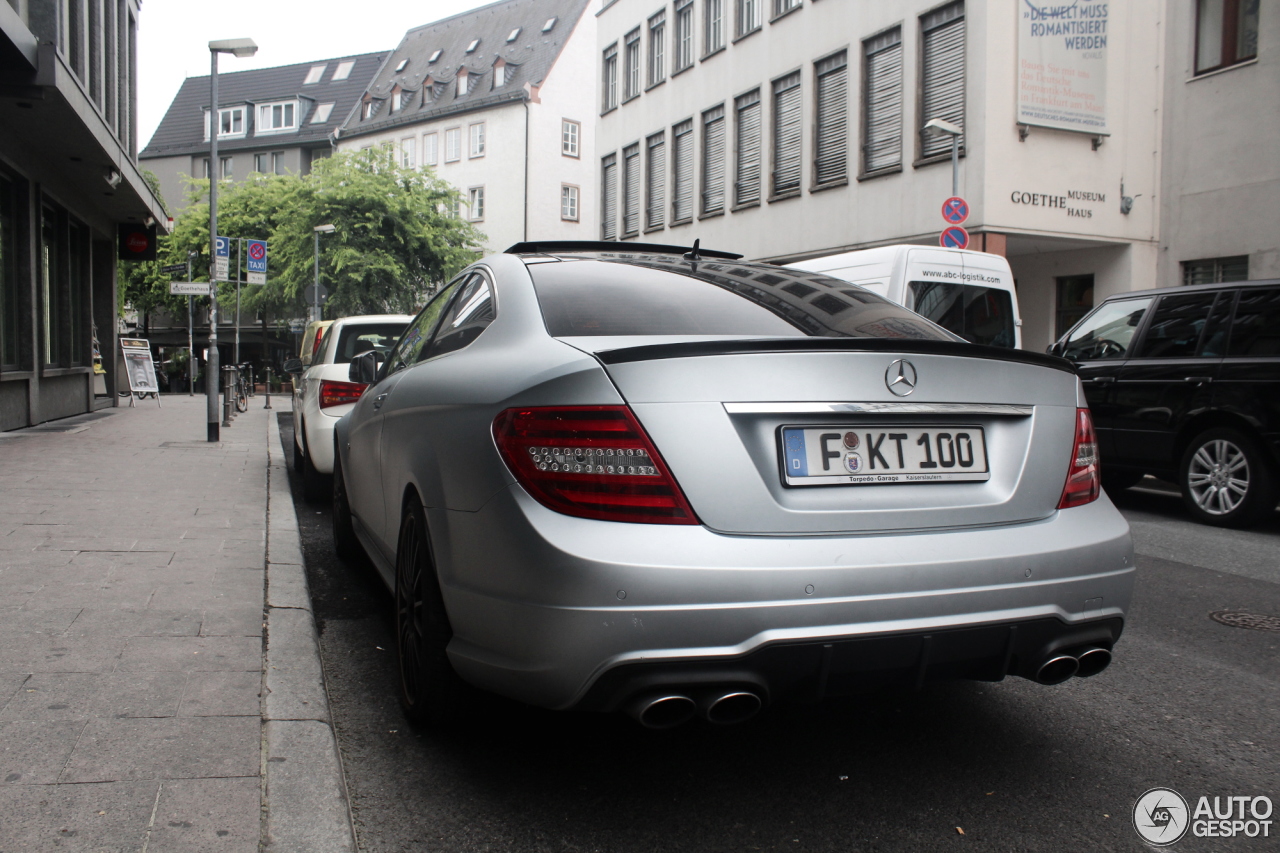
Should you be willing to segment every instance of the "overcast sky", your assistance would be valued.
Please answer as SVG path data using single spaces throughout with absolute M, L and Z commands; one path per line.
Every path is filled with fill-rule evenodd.
M 488 0 L 359 0 L 355 3 L 332 0 L 144 0 L 139 21 L 139 137 L 145 147 L 186 76 L 206 76 L 209 72 L 208 40 L 243 37 L 253 38 L 260 50 L 251 60 L 222 55 L 219 61 L 219 73 L 291 64 L 346 55 L 395 49 L 406 30 L 487 4 Z

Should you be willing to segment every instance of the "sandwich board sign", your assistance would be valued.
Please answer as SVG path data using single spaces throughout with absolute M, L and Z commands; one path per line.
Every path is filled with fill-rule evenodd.
M 149 393 L 155 395 L 159 407 L 160 404 L 155 369 L 148 340 L 121 337 L 120 341 L 130 392 L 130 406 L 134 406 L 134 396 Z
M 260 240 L 246 240 L 247 246 L 247 280 L 249 284 L 266 285 L 267 265 L 267 242 Z

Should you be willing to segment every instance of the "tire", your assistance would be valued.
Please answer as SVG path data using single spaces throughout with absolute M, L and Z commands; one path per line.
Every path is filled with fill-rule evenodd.
M 312 461 L 308 448 L 303 457 L 302 481 L 303 489 L 303 498 L 307 504 L 319 504 L 330 498 L 330 489 L 329 478 L 317 470 Z
M 1110 494 L 1114 494 L 1136 486 L 1145 476 L 1145 472 L 1126 469 L 1108 469 L 1104 466 L 1102 473 L 1102 486 Z
M 351 562 L 359 559 L 362 554 L 362 548 L 354 532 L 351 510 L 345 487 L 340 458 L 335 447 L 334 470 L 332 478 L 332 525 L 334 548 L 339 557 L 345 561 Z
M 1241 430 L 1229 427 L 1209 429 L 1197 436 L 1184 451 L 1179 470 L 1179 484 L 1185 505 L 1197 520 L 1211 525 L 1234 528 L 1246 527 L 1260 521 L 1275 509 L 1277 496 L 1275 471 L 1256 441 Z
M 434 727 L 456 722 L 462 717 L 469 704 L 469 688 L 458 676 L 449 662 L 446 651 L 452 632 L 439 588 L 423 509 L 415 499 L 407 507 L 402 520 L 397 548 L 394 599 L 397 660 L 399 672 L 399 700 L 406 718 L 415 725 Z
M 248 398 L 243 383 L 237 386 L 235 397 L 235 407 L 238 412 L 243 413 L 247 412 L 248 408 Z

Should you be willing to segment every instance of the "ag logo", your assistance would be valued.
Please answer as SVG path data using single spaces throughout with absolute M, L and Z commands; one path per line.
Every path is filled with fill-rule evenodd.
M 1132 816 L 1134 827 L 1141 838 L 1151 846 L 1164 847 L 1177 843 L 1186 833 L 1190 824 L 1190 814 L 1186 800 L 1174 790 L 1157 786 L 1143 793 L 1135 803 Z

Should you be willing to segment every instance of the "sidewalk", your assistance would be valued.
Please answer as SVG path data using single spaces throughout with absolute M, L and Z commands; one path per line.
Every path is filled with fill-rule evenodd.
M 273 396 L 269 412 L 258 395 L 215 445 L 206 441 L 204 397 L 165 396 L 161 410 L 150 400 L 0 436 L 0 816 L 0 853 L 32 853 L 45 850 L 184 851 L 331 850 L 352 849 L 349 819 L 331 730 L 292 506 L 274 417 L 290 398 Z

